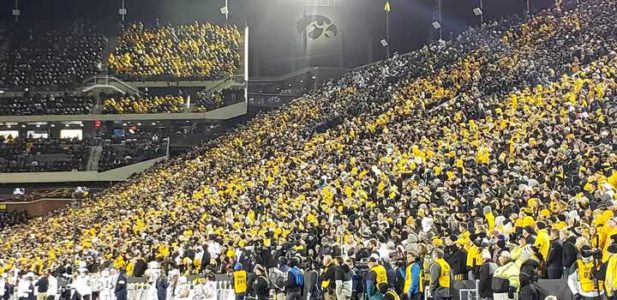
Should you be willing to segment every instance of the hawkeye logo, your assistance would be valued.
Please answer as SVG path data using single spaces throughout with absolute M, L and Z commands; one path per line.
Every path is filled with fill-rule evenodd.
M 304 34 L 311 40 L 316 40 L 322 37 L 327 38 L 332 38 L 336 37 L 338 33 L 338 29 L 336 25 L 328 18 L 324 16 L 320 15 L 309 15 L 304 17 L 297 22 L 297 29 L 299 33 Z

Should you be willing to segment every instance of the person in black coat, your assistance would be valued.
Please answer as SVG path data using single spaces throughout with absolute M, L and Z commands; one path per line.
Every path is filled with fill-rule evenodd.
M 133 270 L 133 276 L 136 277 L 143 277 L 147 268 L 147 264 L 141 253 L 140 253 L 136 259 L 135 262 Z
M 250 294 L 258 300 L 265 300 L 269 299 L 269 283 L 266 277 L 265 268 L 257 264 L 254 269 L 255 273 L 255 279 L 252 281 Z
M 546 278 L 551 279 L 558 279 L 562 277 L 563 271 L 563 247 L 559 238 L 559 230 L 555 229 L 551 229 L 551 243 L 550 250 L 548 256 L 546 260 Z
M 43 276 L 39 278 L 35 285 L 38 294 L 47 294 L 48 292 L 49 285 L 49 281 L 47 276 Z
M 155 287 L 156 285 L 157 293 L 157 300 L 166 300 L 167 296 L 167 289 L 170 285 L 168 280 L 167 277 L 162 274 L 156 279 Z
M 572 235 L 567 237 L 568 233 L 563 231 L 560 233 L 560 237 L 563 242 L 562 247 L 562 261 L 564 270 L 566 276 L 569 275 L 569 271 L 574 263 L 576 262 L 577 256 L 577 250 L 575 245 L 576 241 L 576 236 Z
M 126 276 L 126 272 L 124 269 L 120 269 L 119 272 L 119 276 L 115 286 L 114 292 L 116 299 L 117 300 L 128 300 L 127 295 L 127 290 L 128 280 Z
M 482 254 L 484 261 L 483 265 L 479 268 L 479 275 L 478 292 L 481 299 L 492 299 L 493 293 L 491 286 L 493 274 L 497 266 L 492 260 L 491 256 L 489 252 L 485 250 Z
M 521 265 L 519 279 L 520 283 L 519 300 L 539 300 L 539 293 L 533 283 L 537 282 L 538 276 L 539 262 L 533 259 L 529 259 Z
M 209 251 L 208 250 L 208 244 L 204 244 L 202 247 L 203 249 L 203 253 L 201 259 L 200 273 L 203 273 L 210 264 L 211 259 L 211 255 Z

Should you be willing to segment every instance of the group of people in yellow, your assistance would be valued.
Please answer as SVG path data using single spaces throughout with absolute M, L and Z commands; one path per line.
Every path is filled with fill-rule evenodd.
M 221 78 L 233 75 L 239 67 L 240 59 L 239 49 L 240 33 L 235 25 L 224 26 L 211 23 L 196 23 L 174 26 L 170 25 L 158 26 L 151 28 L 146 27 L 143 23 L 132 23 L 120 33 L 116 48 L 109 56 L 107 60 L 110 69 L 122 76 L 134 79 L 152 79 L 165 77 L 185 79 L 191 78 L 206 79 Z
M 186 106 L 186 101 L 183 96 L 164 95 L 166 96 L 124 96 L 117 99 L 113 97 L 103 100 L 103 112 L 111 114 L 135 114 L 158 113 L 175 113 L 182 112 Z
M 352 72 L 343 80 L 301 98 L 278 111 L 260 115 L 240 129 L 215 140 L 182 159 L 175 159 L 103 192 L 79 208 L 68 208 L 0 233 L 0 272 L 16 269 L 38 272 L 93 257 L 103 265 L 124 269 L 134 263 L 137 252 L 151 259 L 168 262 L 188 274 L 201 271 L 204 265 L 218 272 L 231 272 L 238 251 L 248 246 L 271 247 L 293 243 L 292 249 L 306 257 L 316 258 L 318 247 L 337 247 L 343 253 L 360 253 L 370 242 L 378 253 L 397 253 L 400 247 L 420 261 L 430 262 L 429 252 L 440 249 L 431 259 L 438 261 L 437 275 L 448 266 L 454 279 L 477 278 L 488 261 L 499 264 L 493 276 L 511 279 L 506 293 L 528 294 L 531 281 L 519 280 L 520 272 L 538 262 L 536 272 L 549 278 L 552 251 L 574 239 L 575 259 L 569 272 L 581 275 L 573 286 L 586 298 L 587 250 L 599 249 L 599 262 L 608 265 L 600 289 L 610 296 L 617 290 L 614 245 L 617 241 L 617 126 L 615 122 L 617 83 L 617 54 L 605 49 L 615 49 L 616 2 L 607 0 L 590 0 L 584 7 L 565 12 L 557 6 L 518 25 L 495 23 L 465 34 L 454 42 L 438 44 Z M 570 53 L 562 47 L 567 41 L 585 53 Z M 440 285 L 432 281 L 428 289 L 438 289 Z M 424 275 L 433 272 L 426 263 Z M 211 255 L 184 255 L 197 252 Z

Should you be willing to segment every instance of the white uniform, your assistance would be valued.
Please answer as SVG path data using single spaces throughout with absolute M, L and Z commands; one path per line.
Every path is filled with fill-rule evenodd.
M 58 282 L 56 278 L 52 275 L 49 275 L 48 278 L 49 283 L 49 287 L 47 293 L 48 296 L 53 296 L 55 300 L 55 297 L 58 293 Z
M 20 279 L 17 288 L 17 296 L 20 297 L 28 297 L 31 292 L 32 294 L 33 290 L 31 288 L 33 287 L 32 283 L 29 280 L 25 279 Z
M 115 282 L 112 276 L 107 275 L 107 276 L 103 275 L 100 277 L 101 285 L 102 283 L 101 290 L 99 296 L 100 300 L 115 300 L 114 287 Z
M 3 297 L 5 292 L 5 288 L 6 282 L 4 278 L 0 278 L 0 298 L 2 298 Z
M 79 276 L 72 285 L 77 293 L 79 293 L 82 297 L 93 294 L 92 293 L 92 289 L 90 285 L 90 281 L 89 276 L 85 275 L 87 276 Z

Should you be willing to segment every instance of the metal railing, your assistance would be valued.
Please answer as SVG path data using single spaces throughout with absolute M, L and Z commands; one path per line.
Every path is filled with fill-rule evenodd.
M 114 76 L 110 75 L 99 75 L 93 76 L 88 78 L 83 81 L 83 86 L 88 87 L 88 86 L 99 85 L 112 86 L 113 83 L 119 85 L 125 89 L 130 91 L 133 93 L 138 95 L 140 92 L 138 89 L 130 85 L 118 78 Z

